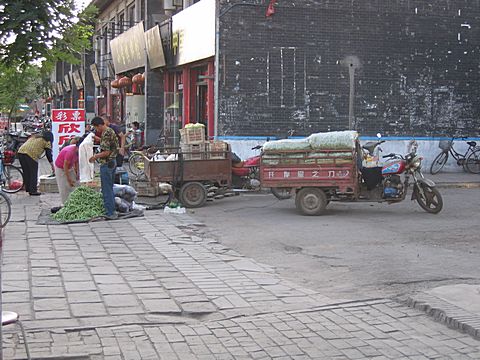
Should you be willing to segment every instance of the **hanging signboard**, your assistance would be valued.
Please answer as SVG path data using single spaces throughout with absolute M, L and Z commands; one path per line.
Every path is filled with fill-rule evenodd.
M 142 21 L 125 32 L 110 41 L 110 45 L 113 63 L 114 63 L 115 73 L 118 74 L 130 70 L 146 66 L 145 40 L 143 23 Z
M 172 42 L 171 46 L 173 55 L 175 58 L 175 65 L 181 65 L 210 57 L 215 55 L 215 0 L 202 0 L 189 7 L 172 17 Z
M 145 32 L 145 41 L 149 64 L 151 69 L 155 68 L 162 67 L 166 65 L 165 59 L 159 27 L 157 24 L 156 26 L 150 29 Z
M 74 71 L 72 75 L 73 75 L 73 79 L 77 90 L 79 90 L 83 89 L 83 81 L 79 70 L 75 70 L 77 71 Z
M 91 63 L 90 68 L 94 82 L 94 83 L 96 87 L 100 87 L 101 85 L 100 77 L 99 74 L 98 69 L 96 64 L 92 64 Z
M 63 96 L 63 86 L 61 81 L 60 81 L 56 83 L 57 93 L 57 95 L 62 96 Z
M 59 150 L 70 138 L 77 136 L 82 136 L 85 131 L 85 109 L 52 109 L 52 131 L 54 135 L 54 140 L 52 150 L 54 159 L 58 156 Z
M 64 79 L 64 87 L 66 91 L 66 92 L 70 92 L 71 90 L 71 82 L 70 78 L 71 79 L 69 74 L 65 74 Z

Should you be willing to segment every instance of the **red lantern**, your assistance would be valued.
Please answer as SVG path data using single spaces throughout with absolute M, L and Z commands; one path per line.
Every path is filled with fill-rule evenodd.
M 143 84 L 144 82 L 144 77 L 143 79 L 142 74 L 139 73 L 137 74 L 132 77 L 132 82 L 135 84 Z
M 119 80 L 117 79 L 113 80 L 111 83 L 111 87 L 114 88 L 120 88 Z
M 130 78 L 126 76 L 122 77 L 119 81 L 119 83 L 120 87 L 126 87 L 131 85 L 132 83 L 132 82 L 131 78 Z

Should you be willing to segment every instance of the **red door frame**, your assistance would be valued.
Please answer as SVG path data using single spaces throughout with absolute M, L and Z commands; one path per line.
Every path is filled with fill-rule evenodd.
M 186 65 L 182 68 L 183 88 L 183 125 L 187 124 L 194 121 L 196 101 L 195 102 L 196 92 L 196 80 L 198 77 L 198 71 L 195 69 L 200 63 L 190 64 Z M 206 77 L 207 81 L 207 114 L 208 134 L 209 138 L 214 136 L 214 122 L 215 124 L 214 112 L 214 58 L 208 60 Z

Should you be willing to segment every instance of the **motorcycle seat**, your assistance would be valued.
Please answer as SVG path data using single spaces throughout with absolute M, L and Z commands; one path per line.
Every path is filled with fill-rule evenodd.
M 474 141 L 468 141 L 467 144 L 472 147 L 476 147 L 477 143 Z

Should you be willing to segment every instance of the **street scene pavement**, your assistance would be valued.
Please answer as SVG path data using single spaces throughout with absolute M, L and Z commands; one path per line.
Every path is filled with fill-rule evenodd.
M 2 278 L 3 290 L 3 309 L 18 312 L 25 326 L 32 358 L 40 359 L 356 359 L 480 359 L 480 330 L 479 287 L 471 284 L 436 288 L 404 303 L 388 297 L 340 297 L 282 278 L 274 267 L 260 263 L 222 244 L 221 240 L 205 235 L 205 225 L 190 214 L 164 214 L 162 210 L 146 211 L 143 217 L 120 220 L 64 225 L 38 225 L 37 220 L 41 211 L 59 205 L 58 193 L 33 197 L 20 193 L 11 196 L 13 207 L 12 219 L 4 231 Z M 3 354 L 5 359 L 25 359 L 25 351 L 19 331 L 13 325 L 4 327 Z M 479 187 L 479 178 L 460 174 L 446 174 L 433 179 L 444 187 Z

